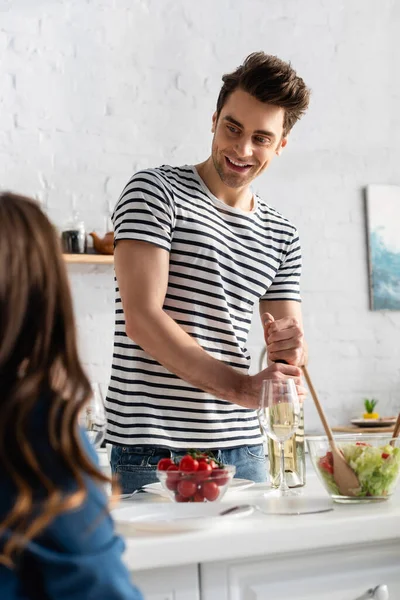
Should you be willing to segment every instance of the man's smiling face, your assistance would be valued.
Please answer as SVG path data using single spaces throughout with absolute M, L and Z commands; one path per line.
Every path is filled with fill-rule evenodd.
M 263 103 L 243 90 L 237 89 L 229 96 L 217 119 L 216 112 L 213 116 L 213 129 L 212 158 L 214 166 L 222 182 L 227 186 L 233 188 L 242 188 L 248 185 L 266 169 L 274 156 L 279 153 L 286 144 L 287 140 L 283 136 L 284 109 L 275 105 Z

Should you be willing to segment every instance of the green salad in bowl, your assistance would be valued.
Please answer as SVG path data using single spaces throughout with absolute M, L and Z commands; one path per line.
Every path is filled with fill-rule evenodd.
M 313 465 L 325 488 L 336 502 L 369 502 L 386 500 L 393 492 L 400 477 L 400 444 L 399 439 L 394 440 L 393 445 L 390 444 L 391 439 L 390 435 L 371 435 L 357 434 L 355 435 L 335 435 L 336 442 L 346 461 L 358 477 L 360 487 L 354 496 L 344 496 L 340 494 L 334 478 L 334 464 L 328 440 L 325 436 L 312 436 L 306 439 Z

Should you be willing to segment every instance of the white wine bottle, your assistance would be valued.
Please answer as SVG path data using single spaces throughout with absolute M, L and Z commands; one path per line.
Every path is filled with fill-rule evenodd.
M 300 487 L 304 486 L 306 482 L 305 451 L 304 426 L 304 408 L 301 404 L 300 413 L 299 426 L 295 433 L 289 439 L 284 442 L 284 465 L 286 482 L 289 488 Z M 280 456 L 279 443 L 269 438 L 268 441 L 268 448 L 269 468 L 271 487 L 278 488 L 280 484 Z M 274 362 L 288 364 L 283 360 L 278 360 Z
M 305 486 L 306 481 L 305 454 L 304 427 L 304 409 L 301 405 L 300 414 L 299 427 L 290 439 L 284 442 L 284 465 L 287 484 L 290 488 Z M 268 438 L 268 447 L 269 469 L 271 486 L 276 489 L 280 484 L 280 459 L 279 444 L 270 438 Z

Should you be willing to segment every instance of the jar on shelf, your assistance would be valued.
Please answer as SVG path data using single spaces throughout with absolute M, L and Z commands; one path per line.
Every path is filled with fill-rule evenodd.
M 87 243 L 84 222 L 78 219 L 76 214 L 73 219 L 65 225 L 61 234 L 62 248 L 62 252 L 70 254 L 84 254 L 86 251 Z

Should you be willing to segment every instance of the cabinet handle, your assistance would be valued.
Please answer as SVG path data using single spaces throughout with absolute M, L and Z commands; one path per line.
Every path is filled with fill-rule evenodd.
M 379 585 L 374 588 L 371 588 L 368 590 L 361 596 L 354 600 L 389 600 L 389 593 L 387 585 Z

